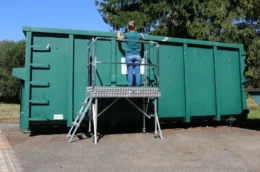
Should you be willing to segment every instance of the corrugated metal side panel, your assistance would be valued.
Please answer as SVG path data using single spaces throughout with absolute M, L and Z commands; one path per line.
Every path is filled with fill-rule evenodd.
M 184 68 L 184 51 L 183 44 L 160 44 L 160 90 L 162 95 L 159 99 L 159 113 L 160 117 L 168 118 L 169 117 L 184 117 L 186 112 L 185 111 L 185 82 L 184 78 L 185 73 Z
M 242 84 L 240 76 L 240 61 L 239 50 L 225 49 L 218 49 L 217 51 L 216 64 L 216 82 L 218 105 L 218 112 L 222 115 L 238 114 L 242 112 L 243 104 L 242 106 L 241 98 L 242 94 L 241 89 L 241 84 Z
M 213 51 L 213 47 L 188 46 L 187 49 L 185 59 L 185 63 L 186 91 L 186 116 L 207 116 L 214 115 L 216 107 L 215 106 L 215 93 L 214 74 Z
M 161 43 L 160 46 L 160 88 L 162 96 L 159 100 L 159 112 L 160 118 L 170 118 L 183 117 L 186 122 L 189 122 L 191 117 L 210 116 L 219 120 L 222 115 L 239 115 L 246 109 L 245 92 L 243 92 L 243 86 L 244 78 L 243 73 L 244 69 L 243 56 L 240 55 L 242 50 L 241 48 L 227 48 L 212 46 L 202 46 L 190 44 Z

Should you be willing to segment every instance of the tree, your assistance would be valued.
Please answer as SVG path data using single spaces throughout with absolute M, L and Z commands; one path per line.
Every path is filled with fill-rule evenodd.
M 99 7 L 98 11 L 102 17 L 105 23 L 109 24 L 113 29 L 113 30 L 117 30 L 122 29 L 125 31 L 127 30 L 127 24 L 130 20 L 134 20 L 137 26 L 138 30 L 144 33 L 149 33 L 157 24 L 159 20 L 160 22 L 161 17 L 165 15 L 169 9 L 164 7 L 166 3 L 164 1 L 156 0 L 105 0 L 101 1 L 95 0 L 96 5 Z
M 20 84 L 19 80 L 12 76 L 12 69 L 18 67 L 23 67 L 24 65 L 25 49 L 25 42 L 24 40 L 16 42 L 12 41 L 4 41 L 0 42 L 0 102 L 13 103 L 15 103 L 19 101 L 20 97 Z

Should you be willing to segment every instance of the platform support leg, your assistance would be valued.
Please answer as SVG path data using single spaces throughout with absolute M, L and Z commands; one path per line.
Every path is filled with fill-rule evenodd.
M 89 127 L 88 132 L 91 133 L 91 122 L 92 118 L 93 117 L 89 116 Z
M 155 128 L 154 137 L 157 138 L 158 137 L 157 130 L 157 100 L 155 97 L 154 104 L 154 110 L 155 124 Z
M 88 133 L 90 136 L 93 134 L 91 133 L 92 114 L 91 113 L 93 112 L 91 111 L 92 109 L 89 110 L 89 129 L 88 129 Z M 92 107 L 91 107 L 92 108 Z
M 145 124 L 146 126 L 146 121 L 145 120 L 146 116 L 144 114 L 143 117 L 143 133 L 147 132 L 146 131 L 146 127 Z M 145 104 L 146 106 L 145 102 L 145 98 L 143 98 L 143 110 L 145 113 L 146 107 Z
M 160 126 L 159 121 L 158 115 L 157 114 L 156 118 L 159 130 L 160 138 L 163 139 L 163 138 Z
M 158 137 L 157 131 L 157 127 L 158 127 L 161 140 L 162 138 L 163 140 L 163 138 L 160 125 L 159 119 L 157 111 L 158 110 L 157 107 L 157 101 L 158 103 L 157 97 L 154 102 L 154 106 L 155 108 L 154 109 L 155 113 L 154 111 L 155 115 L 155 137 Z
M 98 107 L 98 101 L 99 100 L 95 99 L 95 104 L 93 106 L 93 116 L 94 130 L 94 136 L 93 140 L 96 145 L 97 143 L 97 115 L 98 109 L 97 111 Z

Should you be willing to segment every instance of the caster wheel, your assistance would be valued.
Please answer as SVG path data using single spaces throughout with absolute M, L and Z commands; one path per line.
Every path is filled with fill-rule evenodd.
M 93 144 L 95 142 L 95 138 L 93 134 L 92 137 L 91 136 L 92 139 Z M 99 135 L 97 135 L 97 141 L 99 139 Z
M 90 137 L 94 136 L 93 135 L 93 133 L 89 132 L 88 132 L 87 136 Z
M 95 143 L 95 138 L 93 134 L 92 138 L 92 142 Z
M 146 132 L 146 130 L 144 128 L 143 131 L 144 135 Z

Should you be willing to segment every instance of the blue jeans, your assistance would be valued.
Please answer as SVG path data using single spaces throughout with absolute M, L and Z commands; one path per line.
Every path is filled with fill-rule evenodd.
M 141 83 L 140 66 L 139 64 L 141 63 L 141 59 L 140 55 L 130 55 L 125 57 L 126 59 L 126 63 L 133 63 L 136 65 L 127 64 L 128 78 L 128 86 L 132 86 L 133 78 L 133 71 L 134 69 L 136 80 L 136 86 L 138 86 L 139 87 Z

